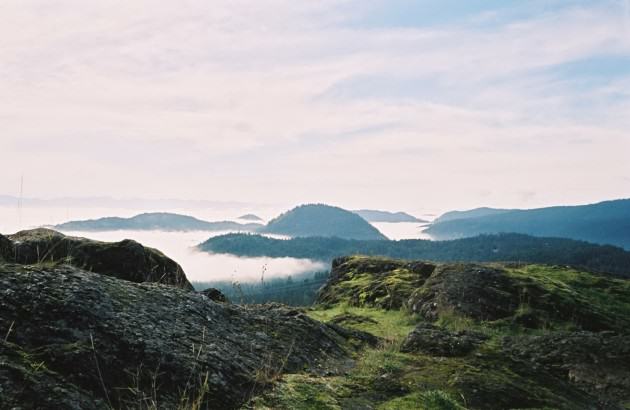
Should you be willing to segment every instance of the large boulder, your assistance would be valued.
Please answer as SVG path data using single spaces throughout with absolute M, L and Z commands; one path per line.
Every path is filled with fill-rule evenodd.
M 237 408 L 259 390 L 286 372 L 304 371 L 316 374 L 329 374 L 346 370 L 351 363 L 350 348 L 362 343 L 348 340 L 355 334 L 311 320 L 302 311 L 277 305 L 267 305 L 247 307 L 213 302 L 202 294 L 155 283 L 138 284 L 86 271 L 67 265 L 34 266 L 0 264 L 0 334 L 5 342 L 0 347 L 0 408 L 35 407 L 45 409 L 172 408 Z
M 155 282 L 171 285 L 189 290 L 193 289 L 180 265 L 156 249 L 148 248 L 133 240 L 126 240 L 111 243 L 67 236 L 53 230 L 41 228 L 32 230 L 21 231 L 8 237 L 12 244 L 11 249 L 5 260 L 21 264 L 38 264 L 52 262 L 63 262 L 86 270 L 135 282 Z M 2 242 L 0 237 L 0 247 Z

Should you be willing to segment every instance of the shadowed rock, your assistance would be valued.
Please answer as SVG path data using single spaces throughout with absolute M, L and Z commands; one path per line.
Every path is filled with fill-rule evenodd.
M 252 395 L 285 372 L 306 371 L 317 374 L 344 371 L 350 362 L 348 350 L 353 333 L 322 324 L 307 317 L 302 311 L 277 305 L 243 307 L 211 301 L 202 294 L 153 283 L 139 284 L 81 270 L 67 265 L 46 267 L 0 264 L 0 334 L 7 339 L 0 351 L 0 409 L 36 403 L 37 408 L 58 409 L 145 408 L 154 404 L 161 409 L 172 409 L 198 400 L 201 408 L 237 408 Z
M 36 264 L 52 262 L 63 262 L 86 270 L 135 282 L 156 282 L 193 290 L 180 265 L 156 249 L 148 248 L 133 240 L 126 240 L 111 243 L 66 236 L 53 230 L 40 228 L 38 229 L 22 231 L 8 237 L 10 244 L 0 238 L 0 249 L 6 261 L 22 264 Z
M 436 320 L 441 312 L 447 310 L 453 310 L 478 320 L 495 320 L 507 317 L 514 314 L 519 304 L 517 287 L 514 281 L 501 269 L 487 266 L 471 264 L 440 265 L 421 287 L 412 294 L 408 302 L 412 311 L 417 312 L 429 320 Z
M 215 288 L 209 288 L 199 292 L 205 296 L 209 299 L 216 302 L 226 303 L 229 302 L 226 296 L 219 290 Z
M 503 350 L 515 360 L 535 366 L 567 381 L 594 395 L 604 394 L 618 398 L 625 402 L 630 399 L 630 343 L 628 339 L 628 334 L 621 334 L 607 331 L 605 332 L 562 332 L 538 336 L 520 337 L 506 337 L 503 341 Z

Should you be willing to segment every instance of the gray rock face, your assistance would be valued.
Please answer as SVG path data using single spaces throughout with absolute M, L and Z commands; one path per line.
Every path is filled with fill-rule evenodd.
M 518 307 L 518 290 L 515 283 L 500 269 L 480 265 L 468 264 L 464 265 L 450 264 L 439 266 L 436 270 L 420 289 L 412 294 L 408 302 L 414 312 L 417 312 L 429 320 L 436 320 L 441 310 L 452 309 L 478 320 L 496 320 L 512 315 Z
M 411 352 L 428 354 L 438 356 L 450 357 L 463 356 L 469 353 L 486 340 L 489 339 L 484 335 L 478 332 L 468 331 L 452 332 L 427 323 L 421 323 L 408 335 L 401 348 L 402 352 Z
M 504 338 L 503 343 L 503 350 L 514 359 L 522 363 L 527 363 L 567 381 L 594 395 L 605 395 L 615 398 L 624 403 L 630 401 L 630 348 L 629 335 L 612 332 L 583 332 L 575 332 L 557 333 L 540 336 L 534 336 L 523 338 Z
M 69 237 L 53 230 L 45 229 L 36 229 L 19 232 L 11 236 L 0 238 L 0 250 L 5 261 L 23 264 L 34 264 L 52 262 L 63 262 L 86 270 L 135 282 L 154 282 L 167 284 L 186 289 L 193 290 L 180 265 L 157 250 L 146 247 L 133 240 L 127 240 L 111 243 L 95 241 L 83 238 Z
M 283 372 L 300 371 L 320 372 L 346 368 L 350 361 L 347 349 L 353 336 L 308 318 L 302 311 L 275 305 L 244 307 L 214 302 L 199 293 L 153 283 L 138 284 L 86 271 L 66 265 L 49 267 L 0 264 L 0 340 L 7 340 L 0 345 L 0 408 L 31 406 L 46 409 L 160 408 L 171 409 L 198 401 L 201 408 L 236 408 L 256 392 Z
M 209 288 L 199 292 L 202 294 L 212 301 L 218 302 L 225 303 L 229 302 L 228 298 L 219 290 L 215 288 Z

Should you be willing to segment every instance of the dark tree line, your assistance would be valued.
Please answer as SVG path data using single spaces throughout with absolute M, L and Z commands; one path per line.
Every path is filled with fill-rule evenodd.
M 257 257 L 261 256 L 305 258 L 329 262 L 336 257 L 357 254 L 391 257 L 401 259 L 420 259 L 441 262 L 467 261 L 488 262 L 517 262 L 568 265 L 591 271 L 630 277 L 630 252 L 614 246 L 598 245 L 582 241 L 560 238 L 542 238 L 519 234 L 508 233 L 445 241 L 411 240 L 390 241 L 380 240 L 349 240 L 337 238 L 310 237 L 281 240 L 250 234 L 231 234 L 215 237 L 199 245 L 200 250 L 218 253 L 226 253 L 240 256 Z

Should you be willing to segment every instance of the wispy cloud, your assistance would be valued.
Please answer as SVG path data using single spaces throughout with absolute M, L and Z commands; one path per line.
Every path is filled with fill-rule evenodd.
M 625 153 L 630 152 L 630 72 L 616 63 L 630 59 L 628 1 L 474 2 L 324 0 L 319 2 L 280 0 L 267 2 L 233 1 L 157 3 L 146 0 L 108 2 L 9 0 L 0 4 L 0 78 L 0 156 L 7 169 L 17 172 L 0 175 L 0 190 L 11 193 L 18 174 L 24 171 L 33 195 L 94 194 L 172 196 L 296 202 L 309 200 L 332 201 L 348 206 L 459 207 L 484 203 L 517 206 L 521 203 L 580 202 L 625 194 L 610 175 L 625 175 Z

